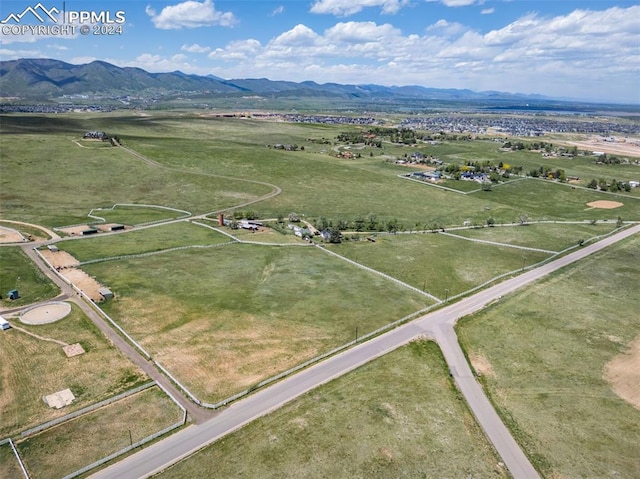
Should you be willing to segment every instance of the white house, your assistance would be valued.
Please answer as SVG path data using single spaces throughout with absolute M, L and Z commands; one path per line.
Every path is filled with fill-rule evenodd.
M 1 316 L 0 317 L 0 330 L 6 330 L 11 328 L 11 327 L 8 321 Z

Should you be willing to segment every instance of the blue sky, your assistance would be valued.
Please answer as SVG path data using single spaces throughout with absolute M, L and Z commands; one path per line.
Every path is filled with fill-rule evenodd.
M 1 1 L 0 20 L 7 20 L 2 26 L 0 59 L 49 57 L 77 64 L 100 59 L 120 66 L 135 66 L 154 72 L 181 70 L 186 73 L 211 74 L 227 79 L 264 77 L 274 80 L 330 82 L 357 84 L 407 85 L 544 94 L 548 96 L 625 103 L 640 103 L 640 0 L 543 0 L 533 1 L 509 0 L 253 0 L 249 1 L 177 0 L 163 1 L 147 0 L 64 0 L 64 11 L 110 12 L 112 19 L 118 11 L 124 12 L 121 35 L 80 35 L 80 22 L 71 22 L 77 28 L 74 34 L 17 33 L 6 25 L 41 24 L 29 11 L 18 21 L 8 16 L 22 14 L 28 7 L 63 10 L 63 0 Z

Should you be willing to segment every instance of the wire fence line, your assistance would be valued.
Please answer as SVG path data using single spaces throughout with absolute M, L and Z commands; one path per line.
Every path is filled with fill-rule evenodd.
M 418 288 L 408 284 L 398 279 L 350 259 L 328 249 L 321 245 L 315 245 L 321 250 L 342 260 L 367 271 L 385 278 L 403 287 L 414 291 L 424 296 L 425 296 L 438 303 L 442 303 L 442 300 Z
M 31 428 L 21 433 L 21 438 L 26 438 L 34 434 L 38 433 L 55 426 L 71 420 L 75 418 L 91 412 L 102 407 L 113 403 L 137 393 L 157 385 L 156 381 L 152 381 L 107 399 L 60 417 Z
M 84 467 L 64 477 L 63 479 L 71 479 L 79 476 L 116 458 L 148 443 L 182 426 L 183 422 L 179 421 L 161 430 L 134 443 L 107 456 Z
M 25 439 L 36 434 L 92 412 L 103 407 L 111 404 L 155 386 L 159 387 L 179 408 L 183 414 L 181 421 L 175 423 L 151 435 L 144 438 L 132 445 L 91 464 L 67 476 L 68 479 L 80 475 L 125 453 L 157 438 L 185 424 L 187 415 L 186 409 L 181 405 L 177 401 L 163 386 L 155 381 L 151 381 L 107 399 L 44 423 L 24 431 L 20 435 L 21 439 Z M 22 459 L 11 437 L 0 440 L 0 445 L 10 444 L 10 446 L 26 479 L 30 478 Z
M 62 276 L 58 270 L 52 266 L 50 262 L 43 256 L 37 248 L 33 248 L 35 252 L 40 258 L 61 280 L 67 284 L 80 296 L 86 299 L 87 303 L 90 305 L 128 340 L 133 345 L 145 356 L 149 359 L 151 359 L 150 354 L 107 314 L 90 298 L 84 294 L 85 293 L 73 284 L 73 283 Z
M 80 266 L 99 263 L 103 262 L 146 257 L 162 254 L 183 250 L 192 249 L 208 249 L 226 246 L 237 243 L 237 241 L 228 241 L 228 242 L 205 245 L 193 245 L 179 246 L 160 250 L 134 254 L 120 255 L 111 257 L 99 258 L 83 261 L 78 264 Z

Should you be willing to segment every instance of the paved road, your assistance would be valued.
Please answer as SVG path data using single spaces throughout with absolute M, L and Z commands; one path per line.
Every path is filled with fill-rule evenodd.
M 136 479 L 150 476 L 246 424 L 256 418 L 264 415 L 312 389 L 354 369 L 421 336 L 430 337 L 438 341 L 455 380 L 478 421 L 515 479 L 527 479 L 539 477 L 494 410 L 473 375 L 458 343 L 453 326 L 460 317 L 476 312 L 491 302 L 558 269 L 598 251 L 622 239 L 640 232 L 640 224 L 512 279 L 508 280 L 402 326 L 335 356 L 233 404 L 213 418 L 203 423 L 191 426 L 91 476 L 95 479 Z

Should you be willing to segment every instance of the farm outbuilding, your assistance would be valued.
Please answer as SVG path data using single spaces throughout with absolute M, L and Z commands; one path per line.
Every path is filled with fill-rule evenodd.
M 106 300 L 106 299 L 110 299 L 114 297 L 114 295 L 112 291 L 109 288 L 105 287 L 101 287 L 98 291 L 101 296 Z
M 17 289 L 16 289 L 9 291 L 7 294 L 7 298 L 11 300 L 16 300 L 20 298 L 20 297 L 19 293 Z

